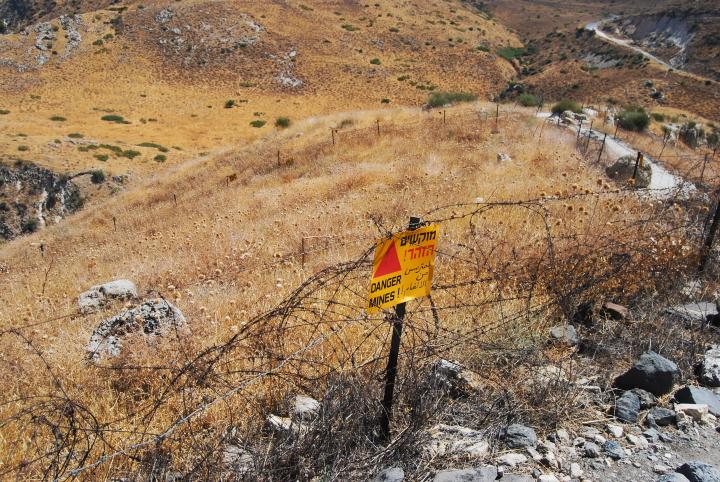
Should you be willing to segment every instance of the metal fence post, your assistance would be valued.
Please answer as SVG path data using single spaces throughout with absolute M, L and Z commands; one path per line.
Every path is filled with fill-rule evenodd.
M 384 395 L 382 403 L 382 410 L 380 418 L 380 434 L 383 440 L 388 440 L 390 436 L 390 423 L 392 412 L 395 380 L 397 372 L 397 365 L 404 317 L 406 310 L 406 303 L 401 303 L 395 306 L 395 314 L 391 317 L 392 325 L 392 335 L 390 348 L 385 376 Z M 418 229 L 422 223 L 420 217 L 410 217 L 409 228 L 411 230 Z

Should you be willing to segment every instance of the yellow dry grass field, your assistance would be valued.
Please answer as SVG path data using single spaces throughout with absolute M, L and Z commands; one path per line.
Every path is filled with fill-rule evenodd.
M 469 7 L 441 2 L 431 8 L 418 8 L 402 2 L 384 2 L 363 6 L 345 2 L 166 2 L 154 1 L 83 14 L 76 30 L 83 36 L 78 46 L 68 47 L 68 30 L 58 19 L 50 21 L 55 36 L 44 53 L 33 48 L 34 33 L 0 36 L 0 57 L 8 60 L 0 69 L 0 109 L 10 112 L 0 116 L 0 155 L 29 160 L 50 168 L 71 173 L 99 168 L 111 174 L 151 175 L 170 165 L 231 146 L 242 145 L 269 134 L 279 116 L 293 121 L 337 111 L 424 103 L 430 90 L 463 90 L 490 97 L 516 72 L 509 63 L 493 54 L 475 49 L 480 44 L 496 47 L 519 44 L 518 39 L 501 25 L 483 17 Z M 36 65 L 41 55 L 49 57 L 42 66 Z
M 2 337 L 0 386 L 19 404 L 28 396 L 62 385 L 69 395 L 102 421 L 108 421 L 107 443 L 120 448 L 135 440 L 138 423 L 149 433 L 162 432 L 184 409 L 183 398 L 173 398 L 147 421 L 135 420 L 137 411 L 162 395 L 165 380 L 161 370 L 135 375 L 110 368 L 124 362 L 136 367 L 181 364 L 208 347 L 228 341 L 255 315 L 273 307 L 308 276 L 331 264 L 356 258 L 379 236 L 404 225 L 409 215 L 422 214 L 440 206 L 450 206 L 426 217 L 459 215 L 470 203 L 578 195 L 567 201 L 554 203 L 547 227 L 532 212 L 522 209 L 485 213 L 474 220 L 489 229 L 486 241 L 504 240 L 494 256 L 499 261 L 516 255 L 513 246 L 527 246 L 527 256 L 545 256 L 542 246 L 548 229 L 559 238 L 584 232 L 590 253 L 594 242 L 606 238 L 608 226 L 617 234 L 643 212 L 642 201 L 604 196 L 617 189 L 575 152 L 573 133 L 547 126 L 540 143 L 534 111 L 505 108 L 494 134 L 493 105 L 478 103 L 450 109 L 445 113 L 406 108 L 333 115 L 296 122 L 291 128 L 242 148 L 181 164 L 131 190 L 94 204 L 60 224 L 3 245 L 0 326 L 7 329 L 37 323 L 13 336 Z M 86 361 L 85 345 L 98 322 L 120 310 L 118 303 L 94 315 L 77 315 L 77 295 L 92 285 L 120 277 L 135 280 L 143 296 L 163 296 L 177 305 L 189 320 L 186 333 L 147 345 L 129 343 L 120 361 L 94 365 Z M 247 398 L 227 400 L 203 414 L 205 427 L 222 427 L 230 413 L 238 426 L 247 426 L 255 412 L 277 405 L 283 383 L 261 382 L 254 396 L 264 401 L 257 406 L 246 402 Z M 386 340 L 382 320 L 376 320 L 382 333 L 371 334 L 360 325 L 324 327 L 344 346 L 358 346 L 357 367 L 383 349 Z M 13 472 L 32 450 L 33 435 L 25 425 L 11 425 L 2 433 L 0 470 Z M 444 249 L 462 248 L 473 225 L 461 220 L 443 226 Z M 467 320 L 468 311 L 444 313 L 444 328 L 459 335 L 476 330 Z M 84 474 L 100 480 L 127 469 L 131 461 L 119 459 Z M 448 281 L 470 269 L 450 257 L 438 265 L 439 278 Z M 282 348 L 290 352 L 320 328 L 302 325 Z M 331 367 L 340 360 L 331 343 L 314 350 L 316 356 Z M 258 358 L 253 362 L 228 359 L 234 370 L 269 370 Z M 500 314 L 477 309 L 472 323 L 489 323 Z M 4 418 L 19 407 L 11 402 L 0 409 Z M 256 339 L 252 343 L 270 347 L 280 340 Z M 490 295 L 480 289 L 466 293 L 479 299 Z M 508 328 L 530 337 L 527 325 Z M 510 154 L 512 161 L 498 162 L 497 153 Z M 32 476 L 36 468 L 30 465 L 20 477 Z M 56 380 L 48 377 L 43 364 L 49 365 Z M 457 347 L 457 357 L 474 358 Z M 502 289 L 511 293 L 517 278 Z M 659 263 L 665 250 L 657 244 Z M 337 129 L 333 146 L 330 129 Z M 305 266 L 300 250 L 305 244 Z

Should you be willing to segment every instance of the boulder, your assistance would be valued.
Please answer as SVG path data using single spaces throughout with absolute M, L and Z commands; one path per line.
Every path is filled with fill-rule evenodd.
M 184 325 L 186 321 L 182 313 L 173 305 L 163 299 L 146 300 L 138 307 L 126 310 L 111 318 L 102 321 L 94 330 L 86 347 L 89 358 L 94 361 L 99 361 L 104 355 L 113 357 L 119 355 L 121 350 L 121 340 L 129 334 L 141 332 L 149 342 L 152 337 L 161 336 Z
M 442 359 L 434 363 L 431 373 L 431 383 L 436 388 L 446 390 L 451 396 L 456 397 L 466 396 L 481 389 L 481 382 L 478 376 L 458 363 Z
M 712 465 L 697 461 L 692 461 L 684 464 L 677 468 L 676 467 L 676 472 L 681 474 L 687 478 L 691 482 L 720 482 L 720 472 L 714 467 Z
M 713 387 L 720 387 L 720 345 L 716 345 L 707 350 L 703 357 L 703 360 L 700 365 L 698 371 L 699 382 L 706 386 Z
M 689 322 L 696 322 L 705 323 L 708 319 L 718 315 L 717 305 L 714 303 L 700 301 L 672 307 L 667 309 L 667 312 Z
M 385 469 L 372 478 L 370 482 L 401 482 L 405 479 L 405 474 L 403 469 L 399 467 L 391 467 L 386 469 Z
M 612 179 L 618 182 L 624 183 L 628 181 L 632 178 L 635 171 L 636 156 L 622 156 L 613 164 L 606 168 L 606 174 Z M 643 165 L 638 167 L 634 186 L 641 188 L 645 188 L 650 185 L 652 174 L 652 167 L 646 159 L 642 164 Z
M 94 286 L 81 294 L 78 299 L 79 308 L 82 313 L 90 313 L 99 309 L 113 299 L 135 299 L 138 295 L 136 287 L 132 281 L 125 279 L 120 279 Z
M 606 302 L 601 305 L 600 314 L 608 318 L 616 320 L 620 320 L 625 319 L 629 316 L 629 312 L 628 308 L 618 304 L 611 302 Z
M 453 455 L 468 455 L 474 457 L 483 457 L 489 452 L 490 446 L 482 432 L 465 427 L 459 426 L 452 426 L 443 424 L 439 424 L 429 429 L 430 441 L 427 447 L 428 451 L 434 456 Z
M 651 408 L 657 405 L 657 400 L 655 396 L 651 393 L 642 389 L 637 388 L 630 390 L 637 395 L 640 402 L 640 408 L 643 410 Z
M 690 386 L 686 386 L 674 393 L 674 398 L 677 402 L 685 404 L 707 404 L 710 413 L 715 416 L 720 416 L 720 398 L 715 393 L 708 389 L 700 387 Z
M 569 324 L 567 325 L 559 325 L 555 326 L 550 329 L 550 336 L 555 340 L 557 340 L 569 346 L 574 346 L 578 344 L 579 340 L 576 329 L 573 325 Z
M 659 426 L 667 426 L 675 423 L 676 419 L 676 412 L 673 410 L 661 407 L 654 407 L 648 414 L 648 418 L 652 418 L 655 424 Z
M 535 432 L 532 428 L 519 424 L 512 424 L 503 430 L 500 435 L 508 447 L 512 449 L 528 447 L 534 447 L 537 443 L 537 437 Z
M 614 410 L 614 416 L 620 420 L 629 423 L 637 423 L 641 405 L 638 397 L 633 391 L 626 391 L 616 400 Z
M 434 478 L 434 482 L 494 482 L 497 478 L 498 475 L 497 470 L 494 466 L 488 466 L 484 467 L 471 469 L 447 470 L 444 470 L 437 473 Z
M 614 386 L 626 390 L 630 390 L 634 388 L 639 388 L 647 391 L 657 396 L 669 393 L 680 375 L 679 369 L 675 363 L 651 351 L 644 353 L 632 368 L 615 380 Z

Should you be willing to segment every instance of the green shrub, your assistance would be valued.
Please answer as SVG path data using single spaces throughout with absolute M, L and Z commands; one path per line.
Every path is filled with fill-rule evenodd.
M 410 79 L 410 76 L 408 75 L 402 75 L 397 78 L 397 80 L 402 82 L 403 81 Z
M 391 102 L 390 99 L 386 98 L 383 98 L 381 101 L 381 103 L 385 104 L 389 104 Z
M 154 158 L 155 161 L 158 162 L 165 162 L 167 158 L 164 154 L 157 154 Z
M 628 106 L 618 114 L 617 119 L 618 123 L 623 129 L 632 131 L 641 132 L 645 130 L 649 124 L 650 118 L 642 107 L 634 106 Z
M 120 124 L 129 124 L 130 122 L 125 120 L 122 116 L 114 114 L 109 114 L 101 117 L 101 120 L 109 122 L 112 122 Z
M 28 219 L 22 223 L 22 231 L 25 233 L 32 233 L 38 230 L 39 224 L 38 220 L 34 218 L 30 218 L 32 219 Z
M 280 128 L 286 128 L 290 126 L 291 122 L 291 120 L 287 117 L 278 117 L 275 121 L 275 127 Z
M 461 92 L 434 92 L 430 94 L 428 102 L 428 107 L 439 107 L 444 105 L 462 102 L 468 102 L 476 100 L 477 96 L 473 94 Z
M 229 109 L 235 106 L 235 101 L 231 99 L 229 100 L 227 100 L 224 105 L 224 108 Z
M 381 63 L 380 59 L 378 58 L 374 58 L 370 60 L 370 64 L 376 65 L 380 65 Z
M 484 52 L 490 52 L 490 48 L 488 46 L 484 45 L 481 44 L 476 47 L 476 50 Z
M 101 170 L 96 170 L 91 172 L 91 182 L 94 184 L 100 184 L 105 181 L 105 173 Z
M 63 122 L 67 120 L 65 117 L 57 115 L 55 115 L 49 118 L 52 121 Z
M 10 113 L 10 111 L 5 109 L 0 109 L 0 115 L 6 115 Z
M 665 117 L 663 114 L 659 113 L 651 113 L 651 117 L 656 121 L 659 122 L 663 122 L 665 121 Z
M 519 95 L 517 99 L 518 103 L 526 107 L 536 107 L 540 106 L 542 102 L 540 98 L 534 95 L 525 93 Z
M 78 133 L 72 133 L 68 134 L 68 138 L 79 139 L 84 137 L 82 134 Z
M 706 141 L 709 147 L 713 148 L 717 146 L 720 142 L 720 134 L 718 131 L 714 131 L 706 136 Z
M 266 121 L 264 120 L 255 120 L 250 122 L 250 125 L 255 128 L 259 128 L 263 127 L 266 123 Z
M 503 57 L 505 60 L 512 61 L 513 58 L 525 56 L 527 52 L 525 48 L 511 47 L 505 47 L 500 49 L 496 52 L 498 56 Z
M 581 109 L 580 105 L 573 101 L 568 99 L 564 99 L 554 105 L 551 110 L 553 114 L 558 115 L 566 111 L 571 111 L 575 113 L 580 113 Z
M 122 156 L 127 158 L 129 159 L 133 159 L 136 157 L 141 155 L 141 153 L 137 151 L 133 150 L 124 150 L 126 151 L 122 151 Z
M 143 142 L 137 145 L 140 147 L 142 147 L 155 148 L 161 152 L 167 152 L 170 150 L 169 149 L 163 146 L 153 142 Z
M 94 157 L 95 158 L 100 161 L 104 162 L 108 161 L 109 157 L 107 154 L 95 154 Z
M 98 46 L 102 46 L 104 42 L 103 41 L 102 39 L 98 39 L 93 42 L 93 45 Z
M 351 32 L 359 30 L 359 28 L 351 24 L 344 24 L 340 27 L 346 30 Z
M 29 150 L 29 147 L 26 145 L 21 145 L 16 149 L 19 151 L 24 152 Z

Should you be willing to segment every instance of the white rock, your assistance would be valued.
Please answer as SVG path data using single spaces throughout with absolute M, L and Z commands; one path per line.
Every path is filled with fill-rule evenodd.
M 571 463 L 570 466 L 570 476 L 573 478 L 578 478 L 582 476 L 584 472 L 581 467 L 580 464 L 576 463 Z
M 82 313 L 89 313 L 95 311 L 100 308 L 111 299 L 130 299 L 137 298 L 138 295 L 136 286 L 132 281 L 125 279 L 121 279 L 94 286 L 81 294 L 78 299 L 79 308 Z
M 653 471 L 658 474 L 665 474 L 671 471 L 671 468 L 665 465 L 660 464 L 656 464 L 653 468 Z
M 677 413 L 681 413 L 686 415 L 690 417 L 697 422 L 701 422 L 706 419 L 709 412 L 709 408 L 707 404 L 676 404 L 674 409 Z
M 497 161 L 500 162 L 508 162 L 512 161 L 512 157 L 507 154 L 503 153 L 498 153 L 497 156 Z
M 613 424 L 609 424 L 608 423 L 607 428 L 608 433 L 612 435 L 613 437 L 618 438 L 622 437 L 624 430 L 621 426 Z
M 294 421 L 290 418 L 270 414 L 267 418 L 267 422 L 271 429 L 276 431 L 288 433 L 288 434 L 301 435 L 307 433 L 308 427 L 301 423 Z
M 512 467 L 516 467 L 517 465 L 525 463 L 528 459 L 525 455 L 518 453 L 507 453 L 497 457 L 496 462 L 500 465 L 504 465 Z
M 319 411 L 320 407 L 320 403 L 313 398 L 305 396 L 299 395 L 295 397 L 295 415 L 301 419 L 311 419 L 316 417 Z
M 558 478 L 553 474 L 543 474 L 538 478 L 538 482 L 560 482 Z
M 649 445 L 649 443 L 644 437 L 638 436 L 631 434 L 627 434 L 626 439 L 633 445 L 641 449 L 647 448 Z
M 570 436 L 567 430 L 561 428 L 556 431 L 556 434 L 558 438 L 562 443 L 566 444 L 570 443 Z
M 475 457 L 483 457 L 489 452 L 490 446 L 482 432 L 465 427 L 459 426 L 451 426 L 443 424 L 437 424 L 429 430 L 431 440 L 427 447 L 430 453 L 436 456 L 458 454 L 465 454 Z

